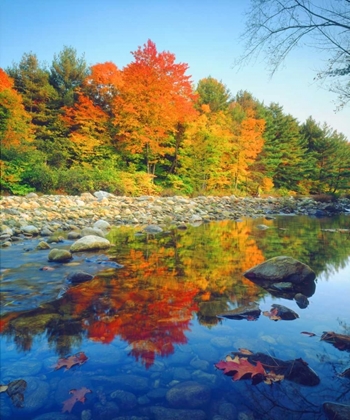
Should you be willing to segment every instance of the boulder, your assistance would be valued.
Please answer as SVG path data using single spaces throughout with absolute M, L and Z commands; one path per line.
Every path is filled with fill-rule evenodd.
M 48 261 L 55 262 L 66 262 L 72 259 L 72 255 L 70 251 L 63 249 L 59 249 L 55 248 L 51 250 L 48 256 Z
M 70 250 L 72 252 L 89 251 L 91 250 L 106 249 L 110 247 L 110 241 L 104 238 L 102 238 L 98 236 L 92 235 L 88 235 L 78 240 L 71 245 Z
M 111 226 L 110 225 L 107 221 L 101 220 L 99 220 L 94 223 L 93 228 L 103 230 L 101 231 L 106 231 L 110 229 Z
M 82 237 L 86 236 L 93 235 L 101 237 L 105 237 L 105 235 L 103 231 L 101 229 L 97 228 L 86 227 L 81 230 L 81 235 Z
M 151 234 L 155 234 L 163 232 L 163 230 L 160 226 L 156 225 L 148 225 L 148 226 L 144 228 L 144 232 Z
M 166 398 L 170 406 L 178 408 L 198 408 L 202 407 L 206 405 L 210 402 L 211 395 L 211 391 L 209 387 L 203 384 L 193 381 L 186 381 L 180 383 L 176 385 L 167 392 Z
M 217 317 L 221 318 L 225 318 L 239 320 L 245 319 L 248 320 L 257 320 L 259 317 L 261 313 L 259 306 L 255 304 L 251 304 L 251 305 L 242 306 L 226 312 L 217 315 Z
M 326 414 L 328 419 L 343 420 L 348 420 L 350 417 L 350 405 L 347 405 L 330 402 L 326 402 L 323 404 L 323 408 Z
M 293 284 L 300 284 L 304 282 L 313 281 L 316 276 L 313 270 L 307 265 L 289 256 L 279 256 L 270 259 L 250 269 L 244 273 L 245 277 L 255 282 L 264 281 L 273 283 L 278 282 L 289 282 Z
M 37 235 L 39 234 L 39 230 L 36 226 L 30 225 L 26 225 L 21 228 L 22 233 L 29 235 Z
M 82 271 L 78 271 L 78 272 L 71 273 L 67 276 L 67 280 L 71 283 L 73 284 L 77 284 L 92 280 L 93 279 L 93 275 L 86 273 Z

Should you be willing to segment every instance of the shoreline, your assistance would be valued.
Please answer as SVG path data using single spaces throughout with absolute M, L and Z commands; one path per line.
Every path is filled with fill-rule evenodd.
M 166 197 L 148 196 L 132 197 L 118 196 L 102 191 L 92 193 L 83 193 L 79 196 L 55 195 L 39 195 L 32 193 L 25 196 L 3 196 L 0 201 L 0 210 L 2 214 L 2 231 L 1 240 L 7 239 L 3 237 L 5 228 L 11 228 L 19 233 L 24 226 L 32 225 L 40 231 L 46 228 L 50 230 L 80 228 L 93 225 L 96 221 L 103 219 L 112 225 L 128 225 L 132 226 L 153 224 L 158 225 L 181 225 L 191 223 L 206 222 L 224 220 L 236 220 L 242 217 L 253 217 L 282 214 L 291 215 L 301 215 L 321 217 L 330 217 L 341 214 L 350 214 L 350 199 L 346 198 L 340 199 L 336 202 L 329 202 L 316 201 L 311 198 L 276 198 L 272 197 L 261 198 L 226 196 L 222 197 L 210 196 L 199 196 L 195 198 L 188 198 L 181 196 Z

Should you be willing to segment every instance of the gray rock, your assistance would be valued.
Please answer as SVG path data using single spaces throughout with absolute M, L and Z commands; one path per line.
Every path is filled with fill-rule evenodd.
M 50 390 L 50 387 L 48 383 L 37 378 L 32 376 L 22 378 L 27 382 L 27 387 L 25 391 L 25 400 L 24 406 L 21 410 L 23 414 L 30 413 L 39 409 L 44 406 L 47 402 Z
M 211 391 L 209 387 L 203 384 L 193 381 L 188 381 L 177 384 L 167 392 L 166 397 L 167 401 L 172 407 L 183 408 L 198 408 L 206 406 L 210 401 L 211 395 Z
M 167 408 L 158 406 L 154 406 L 149 408 L 150 413 L 155 420 L 203 420 L 207 419 L 205 412 L 202 410 L 194 409 L 196 410 L 177 409 Z
M 96 228 L 87 227 L 81 230 L 81 235 L 82 237 L 92 235 L 98 236 L 104 238 L 105 236 L 104 232 L 100 229 Z
M 119 407 L 123 410 L 130 410 L 136 407 L 137 405 L 137 400 L 136 396 L 132 393 L 124 390 L 116 390 L 110 394 L 111 399 L 115 399 Z
M 296 293 L 298 294 L 295 294 L 294 298 L 298 306 L 302 309 L 306 308 L 309 304 L 309 300 L 308 299 L 305 295 L 301 293 Z
M 350 418 L 350 405 L 347 405 L 330 402 L 326 402 L 323 404 L 323 408 L 326 414 L 328 419 L 333 420 L 349 420 Z
M 48 412 L 35 417 L 33 420 L 78 420 L 78 417 L 72 414 L 57 412 Z
M 71 245 L 70 250 L 72 252 L 88 251 L 92 250 L 105 249 L 109 248 L 111 244 L 110 243 L 107 239 L 99 237 L 100 236 L 91 235 L 87 235 L 89 236 L 85 236 L 77 241 Z
M 295 312 L 289 308 L 286 307 L 282 305 L 276 304 L 272 304 L 272 309 L 278 310 L 276 315 L 280 317 L 283 320 L 293 320 L 299 318 L 299 315 Z
M 55 248 L 51 250 L 48 256 L 48 261 L 55 262 L 66 262 L 72 259 L 73 258 L 71 252 L 68 252 L 70 251 L 63 249 L 59 249 Z
M 118 414 L 120 410 L 117 404 L 113 402 L 108 401 L 103 404 L 101 403 L 96 403 L 94 404 L 93 413 L 93 419 L 98 420 L 104 420 L 111 419 L 115 418 Z
M 255 227 L 260 230 L 265 230 L 269 229 L 269 227 L 263 224 L 260 224 Z
M 36 248 L 36 249 L 41 250 L 46 250 L 51 248 L 49 244 L 48 243 L 44 241 L 40 241 Z
M 163 232 L 163 230 L 160 226 L 156 225 L 147 225 L 149 226 L 145 227 L 143 231 L 150 234 L 155 234 Z
M 110 229 L 111 227 L 111 226 L 107 221 L 103 220 L 99 220 L 94 223 L 93 228 L 103 230 L 101 231 L 106 231 Z
M 80 232 L 81 231 L 69 231 L 67 235 L 67 239 L 72 240 L 76 240 L 81 238 L 82 236 Z
M 6 234 L 10 236 L 12 236 L 14 234 L 13 230 L 9 227 L 5 225 L 0 226 L 1 234 Z
M 28 226 L 23 226 L 21 229 L 22 233 L 30 235 L 37 235 L 39 234 L 39 230 L 36 226 L 32 225 L 26 225 Z
M 233 404 L 228 402 L 224 402 L 219 405 L 219 414 L 223 416 L 225 419 L 229 420 L 233 420 L 237 419 L 237 416 L 238 412 L 236 408 Z
M 102 200 L 103 198 L 107 198 L 114 197 L 113 194 L 111 194 L 105 191 L 96 191 L 98 192 L 94 192 L 93 194 L 98 200 Z
M 253 304 L 242 306 L 239 307 L 229 311 L 227 311 L 217 315 L 217 317 L 224 317 L 224 318 L 240 320 L 245 319 L 250 320 L 254 319 L 254 320 L 258 319 L 261 313 L 261 311 L 258 305 L 253 303 Z
M 67 280 L 73 284 L 77 284 L 85 282 L 92 280 L 94 276 L 88 273 L 86 273 L 82 271 L 77 271 L 79 272 L 71 273 L 67 276 Z
M 299 284 L 308 281 L 314 280 L 316 276 L 313 270 L 307 265 L 289 256 L 279 256 L 270 259 L 252 268 L 244 273 L 245 277 L 253 281 L 260 282 L 258 281 L 279 282 L 290 282 L 294 284 Z

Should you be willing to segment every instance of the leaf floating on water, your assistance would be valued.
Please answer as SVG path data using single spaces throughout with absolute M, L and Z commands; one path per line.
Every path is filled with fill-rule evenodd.
M 55 269 L 54 267 L 46 266 L 42 267 L 39 269 L 42 271 L 54 271 Z
M 64 370 L 68 370 L 71 368 L 76 365 L 81 365 L 87 361 L 88 359 L 84 352 L 80 352 L 75 355 L 64 358 L 60 358 L 55 366 L 55 370 L 57 370 L 63 367 L 67 368 Z
M 260 361 L 257 362 L 256 365 L 251 364 L 247 359 L 243 357 L 241 358 L 237 356 L 233 359 L 229 356 L 228 356 L 225 361 L 221 361 L 215 365 L 219 369 L 224 370 L 224 374 L 233 375 L 233 380 L 236 381 L 240 380 L 244 377 L 248 376 L 248 375 L 252 378 L 257 375 L 261 375 L 265 377 L 266 373 Z
M 308 337 L 312 337 L 316 336 L 316 334 L 311 332 L 307 332 L 304 331 L 300 333 L 302 334 L 310 336 Z
M 251 355 L 254 353 L 248 349 L 242 348 L 240 348 L 238 349 L 241 354 L 247 355 Z
M 0 393 L 6 392 L 8 388 L 8 385 L 0 385 Z
M 284 375 L 280 374 L 276 374 L 275 372 L 271 370 L 270 372 L 266 373 L 265 379 L 264 382 L 265 383 L 269 385 L 272 385 L 273 383 L 280 382 L 285 379 Z
M 277 308 L 275 308 L 270 311 L 263 311 L 263 315 L 274 321 L 278 321 L 282 319 L 279 315 L 278 317 L 278 312 L 279 312 Z
M 348 335 L 339 334 L 331 331 L 332 332 L 324 332 L 321 337 L 320 341 L 325 341 L 329 343 L 333 344 L 333 346 L 342 351 L 345 350 L 349 351 L 350 349 L 350 336 Z
M 75 403 L 79 401 L 83 403 L 86 401 L 85 395 L 88 393 L 92 393 L 92 391 L 85 387 L 83 387 L 79 389 L 73 389 L 68 392 L 71 394 L 73 394 L 72 397 L 64 401 L 63 404 L 62 413 L 68 412 L 70 413 L 74 407 Z

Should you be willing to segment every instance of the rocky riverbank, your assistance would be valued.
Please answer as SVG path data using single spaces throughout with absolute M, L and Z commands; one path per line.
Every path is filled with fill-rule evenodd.
M 93 194 L 84 193 L 79 196 L 45 195 L 39 196 L 33 192 L 24 197 L 12 196 L 1 197 L 0 208 L 2 215 L 2 230 L 1 241 L 6 240 L 6 231 L 12 230 L 17 233 L 22 233 L 28 235 L 41 233 L 43 235 L 58 229 L 69 230 L 73 227 L 82 228 L 93 225 L 96 221 L 102 219 L 113 225 L 142 225 L 153 224 L 157 225 L 170 224 L 179 225 L 183 224 L 221 220 L 234 220 L 244 217 L 255 217 L 261 215 L 288 214 L 307 215 L 321 217 L 350 212 L 350 200 L 345 198 L 334 202 L 326 202 L 316 201 L 310 198 L 239 198 L 234 196 L 218 197 L 204 197 L 188 198 L 179 196 L 169 197 L 155 197 L 151 196 L 131 197 L 118 196 L 102 191 L 98 191 Z M 25 227 L 32 226 L 32 230 Z

